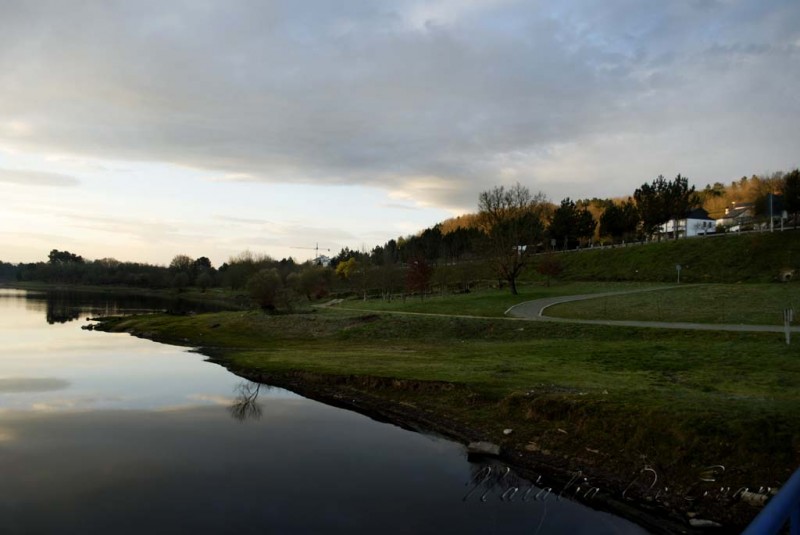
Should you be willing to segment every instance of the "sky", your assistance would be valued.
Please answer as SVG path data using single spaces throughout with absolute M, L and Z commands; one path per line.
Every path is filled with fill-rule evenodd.
M 552 1 L 522 0 L 271 0 L 123 0 L 0 0 L 0 261 L 44 261 L 52 248 L 85 256 L 166 264 L 177 254 L 209 257 L 216 266 L 242 251 L 303 260 L 345 247 L 368 250 L 393 238 L 412 234 L 447 218 L 476 210 L 479 193 L 498 185 L 521 184 L 552 199 L 624 196 L 661 174 L 669 178 L 681 173 L 697 186 L 798 167 L 800 160 L 800 6 L 798 0 Z

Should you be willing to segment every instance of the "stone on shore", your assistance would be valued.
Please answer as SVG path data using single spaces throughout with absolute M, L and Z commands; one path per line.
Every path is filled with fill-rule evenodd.
M 478 455 L 495 456 L 499 456 L 500 452 L 500 446 L 496 444 L 490 442 L 482 441 L 477 442 L 473 442 L 469 443 L 467 450 L 469 455 Z

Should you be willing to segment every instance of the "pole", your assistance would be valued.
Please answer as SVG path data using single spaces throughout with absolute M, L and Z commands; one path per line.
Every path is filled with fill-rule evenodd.
M 771 193 L 770 192 L 768 197 L 770 206 L 769 205 L 770 221 L 770 232 L 774 232 L 774 227 L 773 206 L 773 194 Z

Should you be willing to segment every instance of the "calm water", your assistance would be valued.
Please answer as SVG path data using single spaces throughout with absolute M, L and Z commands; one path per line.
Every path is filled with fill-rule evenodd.
M 485 487 L 470 493 L 469 481 L 485 467 L 468 462 L 463 446 L 441 438 L 411 432 L 303 398 L 284 390 L 248 383 L 187 350 L 126 336 L 80 330 L 89 315 L 159 307 L 152 303 L 114 301 L 107 297 L 79 300 L 0 289 L 0 533 L 495 533 L 644 533 L 631 523 L 566 500 L 521 501 L 522 490 L 513 502 L 500 501 L 500 491 L 493 490 L 481 501 Z M 526 490 L 530 484 L 510 476 L 500 485 L 501 490 L 514 483 Z

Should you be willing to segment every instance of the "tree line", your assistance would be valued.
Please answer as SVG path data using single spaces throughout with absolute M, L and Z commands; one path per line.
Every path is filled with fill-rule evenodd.
M 326 267 L 313 262 L 297 263 L 291 257 L 279 260 L 245 251 L 215 268 L 207 257 L 193 258 L 179 253 L 165 266 L 108 259 L 89 260 L 68 251 L 51 250 L 47 262 L 14 265 L 0 262 L 0 279 L 88 285 L 113 285 L 182 291 L 193 286 L 203 292 L 210 288 L 223 288 L 249 294 L 257 305 L 267 310 L 290 309 L 300 300 L 315 300 L 333 296 L 380 297 L 386 299 L 429 296 L 435 286 L 440 292 L 469 291 L 478 282 L 505 285 L 516 294 L 518 277 L 531 262 L 533 254 L 572 249 L 600 241 L 607 243 L 663 237 L 658 228 L 671 219 L 681 218 L 689 209 L 699 206 L 720 207 L 721 199 L 725 202 L 760 202 L 770 193 L 783 194 L 785 208 L 797 218 L 800 207 L 800 170 L 765 177 L 743 178 L 726 187 L 718 183 L 698 191 L 680 174 L 670 181 L 661 176 L 636 188 L 631 196 L 621 199 L 563 200 L 556 206 L 542 193 L 533 193 L 521 184 L 494 187 L 479 194 L 476 213 L 448 220 L 413 235 L 390 240 L 368 251 L 343 248 Z M 546 254 L 537 261 L 537 270 L 548 279 L 561 273 L 557 258 Z

